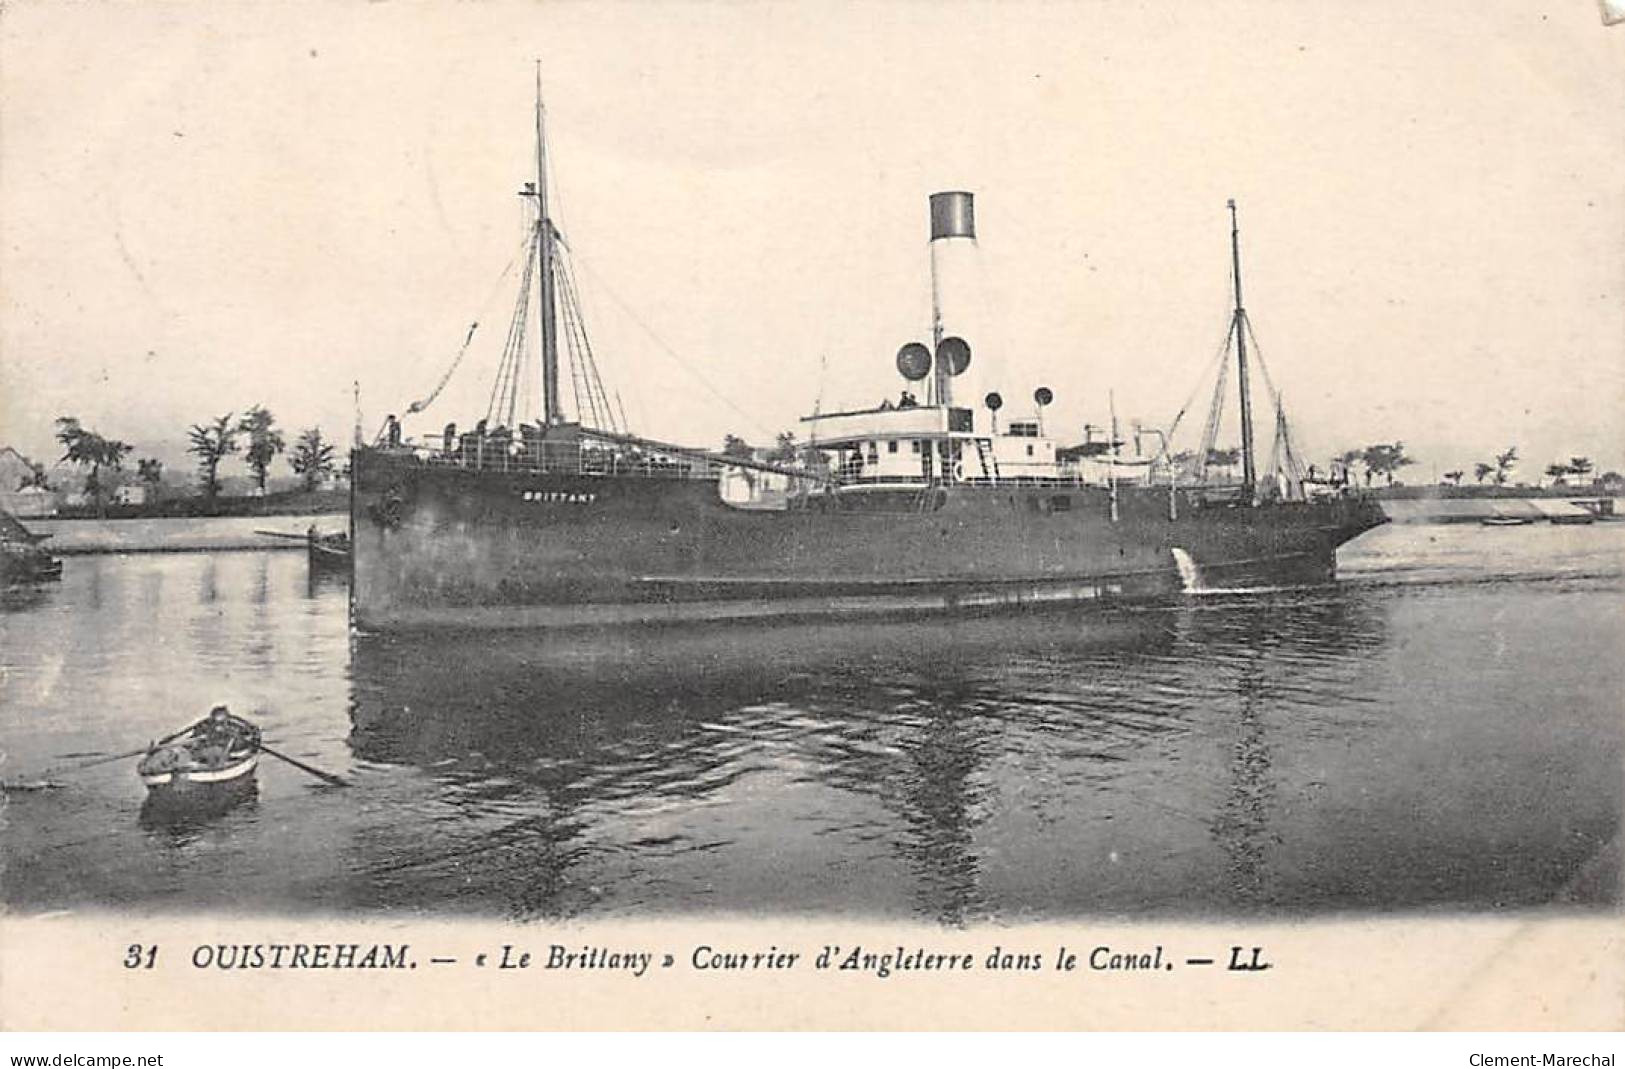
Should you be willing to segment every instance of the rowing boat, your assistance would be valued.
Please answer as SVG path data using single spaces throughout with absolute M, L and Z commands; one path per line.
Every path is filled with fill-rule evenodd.
M 258 762 L 261 742 L 259 727 L 229 713 L 224 706 L 217 706 L 208 717 L 152 745 L 137 767 L 138 773 L 150 792 L 179 796 L 207 795 L 233 791 L 251 785 Z

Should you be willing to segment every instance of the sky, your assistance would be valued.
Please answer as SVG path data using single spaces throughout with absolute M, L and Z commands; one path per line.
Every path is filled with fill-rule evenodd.
M 514 296 L 525 205 L 515 193 L 534 172 L 532 102 L 537 59 L 547 104 L 555 217 L 573 252 L 599 368 L 639 434 L 713 446 L 728 432 L 762 443 L 813 410 L 871 405 L 901 388 L 892 357 L 902 343 L 930 336 L 926 196 L 948 188 L 976 193 L 978 245 L 943 266 L 944 318 L 973 343 L 974 393 L 996 386 L 1020 413 L 1038 384 L 1055 390 L 1047 428 L 1065 440 L 1111 416 L 1164 426 L 1199 387 L 1228 324 L 1230 196 L 1240 203 L 1247 309 L 1304 451 L 1311 459 L 1376 441 L 1405 441 L 1419 482 L 1517 445 L 1524 479 L 1573 454 L 1625 471 L 1625 25 L 1606 28 L 1590 0 L 1537 3 L 710 3 L 67 5 L 20 0 L 0 16 L 0 442 L 53 460 L 52 419 L 64 414 L 179 465 L 187 425 L 263 403 L 291 433 L 311 425 L 347 439 L 355 422 L 354 382 L 367 431 L 433 389 L 476 319 L 482 325 L 445 394 L 406 430 L 421 434 L 483 415 Z

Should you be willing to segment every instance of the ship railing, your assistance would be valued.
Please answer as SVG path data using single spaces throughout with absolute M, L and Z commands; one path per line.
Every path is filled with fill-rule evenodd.
M 479 442 L 465 442 L 462 448 L 448 451 L 443 448 L 403 445 L 394 451 L 409 453 L 417 462 L 428 467 L 521 475 L 561 475 L 595 477 L 624 477 L 675 480 L 715 481 L 728 465 L 699 457 L 674 458 L 654 453 L 638 453 L 569 442 L 528 442 L 516 449 L 499 439 L 487 439 L 482 448 Z
M 1057 474 L 1055 475 L 1016 475 L 992 477 L 968 477 L 961 481 L 963 485 L 987 487 L 1017 487 L 1021 486 L 1038 487 L 1067 488 L 1099 487 L 1106 485 L 1100 481 L 1091 482 L 1081 475 L 1071 474 Z
M 825 489 L 830 492 L 861 489 L 915 489 L 940 486 L 1069 488 L 1074 489 L 1107 487 L 1107 483 L 1100 480 L 1092 480 L 1081 474 L 1015 475 L 992 477 L 967 477 L 957 481 L 906 475 L 852 475 L 848 474 L 830 482 Z

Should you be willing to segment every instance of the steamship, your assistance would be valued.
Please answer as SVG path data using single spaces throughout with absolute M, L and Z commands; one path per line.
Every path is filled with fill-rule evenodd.
M 352 459 L 352 600 L 354 624 L 364 632 L 449 628 L 559 628 L 978 612 L 1060 604 L 1178 597 L 1193 592 L 1321 583 L 1334 579 L 1337 547 L 1386 520 L 1380 508 L 1342 473 L 1305 471 L 1295 456 L 1284 411 L 1275 397 L 1275 446 L 1262 462 L 1255 449 L 1248 342 L 1255 341 L 1242 303 L 1240 246 L 1234 201 L 1229 205 L 1234 306 L 1198 451 L 1169 452 L 1176 425 L 1127 435 L 1114 425 L 1070 442 L 1048 433 L 1044 416 L 1053 394 L 1041 386 L 1018 419 L 995 390 L 973 398 L 972 346 L 945 326 L 938 290 L 939 261 L 976 244 L 973 194 L 947 191 L 929 196 L 932 307 L 931 341 L 906 343 L 895 355 L 902 393 L 878 406 L 806 416 L 800 447 L 780 456 L 694 448 L 633 435 L 598 372 L 585 328 L 567 244 L 550 214 L 544 113 L 537 85 L 535 180 L 522 193 L 534 207 L 518 298 L 485 417 L 466 430 L 448 422 L 440 434 L 413 440 L 393 415 L 373 443 L 356 446 Z M 1234 366 L 1239 407 L 1240 450 L 1213 448 Z M 540 417 L 524 419 L 524 396 L 533 334 L 540 363 Z M 576 411 L 566 418 L 560 384 L 561 342 Z M 1240 478 L 1220 479 L 1217 468 L 1240 459 Z M 406 411 L 425 412 L 446 383 L 433 392 Z

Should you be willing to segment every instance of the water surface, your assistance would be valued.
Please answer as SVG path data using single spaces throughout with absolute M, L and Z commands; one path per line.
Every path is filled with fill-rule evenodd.
M 272 760 L 260 767 L 257 797 L 224 812 L 180 820 L 147 810 L 130 761 L 58 775 L 64 789 L 11 794 L 4 813 L 3 901 L 22 914 L 105 906 L 140 912 L 417 913 L 529 918 L 760 913 L 963 921 L 1438 910 L 1490 911 L 1551 903 L 1596 907 L 1617 902 L 1622 752 L 1621 651 L 1625 646 L 1625 523 L 1583 527 L 1388 527 L 1344 548 L 1339 585 L 1125 611 L 1066 611 L 962 621 L 708 630 L 557 640 L 532 634 L 351 639 L 343 581 L 310 580 L 302 554 L 252 552 L 71 558 L 62 581 L 0 602 L 0 777 L 26 781 L 51 765 L 132 748 L 189 722 L 218 700 L 260 721 L 272 746 L 355 782 L 337 791 Z

